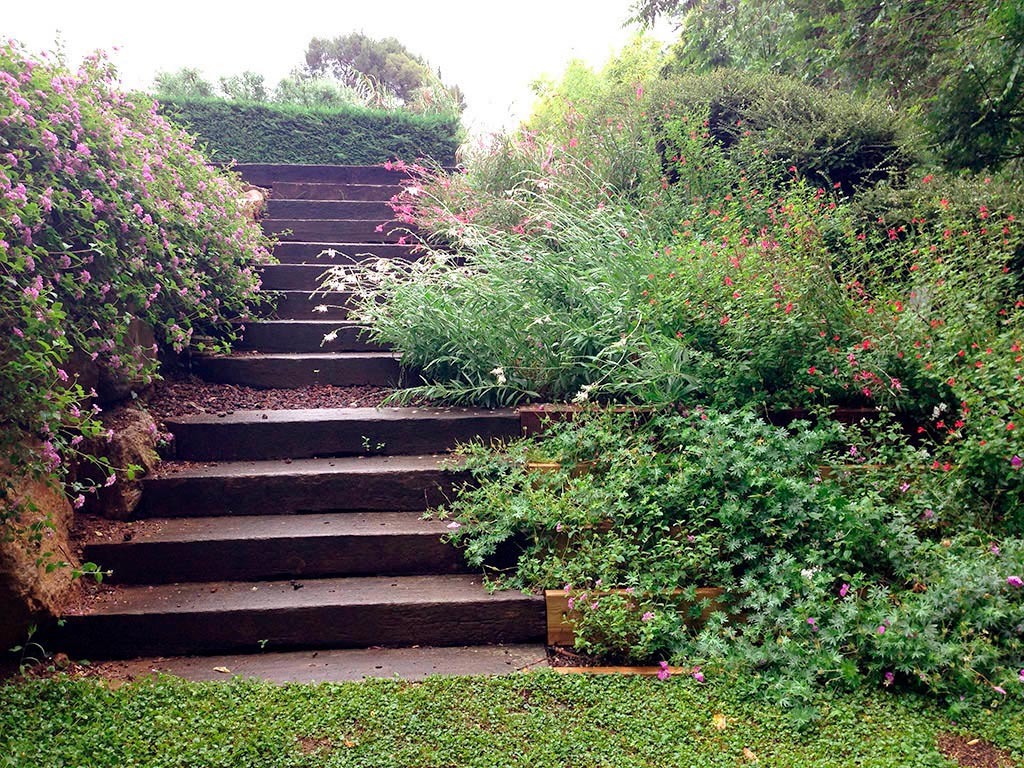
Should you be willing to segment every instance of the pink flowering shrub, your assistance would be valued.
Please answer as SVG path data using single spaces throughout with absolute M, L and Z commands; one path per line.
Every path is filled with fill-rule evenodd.
M 0 296 L 0 411 L 3 415 L 2 456 L 13 469 L 2 491 L 3 521 L 16 520 L 21 500 L 12 496 L 12 475 L 63 476 L 82 438 L 98 436 L 95 412 L 77 381 L 75 360 L 89 360 L 117 375 L 146 382 L 155 374 L 155 350 L 141 350 L 130 331 L 133 316 L 152 325 L 160 345 L 180 353 L 192 345 L 193 334 L 231 340 L 234 321 L 244 317 L 259 298 L 256 265 L 269 261 L 268 241 L 242 211 L 238 178 L 208 166 L 188 135 L 157 114 L 157 105 L 145 96 L 121 92 L 112 69 L 100 55 L 88 60 L 76 74 L 46 57 L 34 58 L 13 41 L 0 46 L 0 273 L 4 282 Z M 76 501 L 81 487 L 69 488 Z

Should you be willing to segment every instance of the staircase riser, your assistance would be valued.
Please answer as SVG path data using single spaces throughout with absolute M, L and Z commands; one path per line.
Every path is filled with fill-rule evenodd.
M 225 477 L 166 477 L 147 480 L 137 513 L 138 517 L 187 517 L 233 515 L 287 514 L 308 511 L 347 511 L 370 510 L 419 511 L 444 503 L 451 495 L 455 484 L 467 479 L 463 474 L 435 470 L 383 473 L 319 474 Z
M 367 220 L 329 219 L 264 219 L 261 223 L 263 231 L 269 234 L 276 234 L 281 241 L 321 242 L 399 243 L 404 238 L 408 239 L 412 228 L 407 225 L 384 218 Z M 381 231 L 376 229 L 383 224 Z
M 381 185 L 326 183 L 276 182 L 272 186 L 273 198 L 282 199 L 322 200 L 335 201 L 362 201 L 379 202 L 388 201 L 403 190 L 400 185 Z
M 307 352 L 345 352 L 382 351 L 384 347 L 369 341 L 361 335 L 361 328 L 331 326 L 328 322 L 327 327 L 338 334 L 334 341 L 321 345 L 326 330 L 320 325 L 301 326 L 297 325 L 276 325 L 269 323 L 247 323 L 243 341 L 236 346 L 240 349 L 250 349 L 268 353 Z
M 289 389 L 321 385 L 344 386 L 395 386 L 400 380 L 400 370 L 398 360 L 390 358 L 338 359 L 323 358 L 314 362 L 285 359 L 254 359 L 242 356 L 232 357 L 197 359 L 192 367 L 201 377 L 210 382 L 262 388 Z
M 367 257 L 380 257 L 396 259 L 414 260 L 420 258 L 419 254 L 414 254 L 411 247 L 392 244 L 369 243 L 365 244 L 337 244 L 314 242 L 281 242 L 274 248 L 274 256 L 283 264 L 297 264 L 324 265 L 325 268 L 333 264 L 345 264 L 367 260 Z M 333 256 L 324 251 L 332 247 L 336 252 Z
M 518 433 L 518 422 L 481 418 L 461 420 L 453 423 L 420 425 L 402 421 L 342 422 L 248 423 L 244 424 L 218 423 L 209 424 L 181 423 L 171 425 L 177 458 L 194 461 L 270 460 L 288 458 L 307 458 L 366 454 L 369 450 L 382 455 L 425 454 L 443 451 L 478 437 L 486 441 L 512 437 Z
M 274 315 L 279 319 L 293 319 L 319 321 L 326 320 L 342 320 L 348 318 L 348 312 L 344 304 L 347 300 L 349 294 L 340 294 L 318 295 L 311 298 L 309 293 L 303 293 L 282 294 L 278 296 Z M 326 312 L 316 312 L 315 307 L 325 304 L 328 308 Z
M 118 584 L 150 584 L 230 580 L 235 581 L 342 576 L 397 575 L 439 575 L 466 572 L 467 568 L 460 552 L 436 535 L 397 534 L 374 536 L 326 536 L 253 540 L 232 540 L 92 545 L 85 548 L 84 558 L 114 572 L 111 582 Z
M 526 600 L 459 604 L 336 606 L 265 611 L 234 611 L 221 614 L 159 614 L 69 617 L 55 645 L 73 657 L 102 658 L 123 658 L 144 655 L 167 655 L 243 651 L 274 650 L 317 648 L 432 646 L 534 642 L 544 639 L 545 627 L 543 602 Z
M 320 201 L 272 199 L 268 202 L 267 216 L 274 219 L 352 219 L 384 221 L 393 218 L 394 210 L 387 202 L 367 201 Z
M 268 267 L 264 267 L 261 271 L 262 290 L 302 290 L 310 292 L 318 290 L 324 273 L 330 268 L 331 264 L 326 262 L 321 265 L 279 265 Z
M 245 181 L 251 184 L 273 187 L 276 182 L 328 183 L 398 186 L 409 180 L 408 175 L 402 172 L 387 170 L 381 166 L 290 165 L 278 164 L 236 164 L 233 169 L 240 173 Z

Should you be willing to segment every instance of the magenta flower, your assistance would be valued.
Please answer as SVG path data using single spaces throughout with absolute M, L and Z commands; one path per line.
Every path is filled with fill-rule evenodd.
M 1020 469 L 1024 462 L 1019 455 L 1015 455 L 1010 459 L 1011 466 L 1015 469 Z
M 813 631 L 817 632 L 819 629 L 815 618 L 808 617 L 807 622 L 811 627 Z
M 894 683 L 894 673 L 891 671 L 889 671 L 884 674 L 884 685 L 888 687 Z
M 1019 588 L 1024 586 L 1024 580 L 1022 580 L 1020 576 L 1012 575 L 1006 578 L 1007 584 L 1013 587 Z
M 1024 669 L 1019 670 L 1019 676 L 1020 682 L 1024 683 Z
M 886 626 L 884 624 L 878 626 L 877 631 L 878 634 L 884 634 L 886 630 Z
M 697 682 L 701 683 L 705 683 L 705 678 L 701 670 L 701 666 L 695 666 L 692 672 L 692 676 Z
M 646 622 L 650 621 L 654 618 L 655 614 L 653 612 L 647 611 L 641 616 L 641 621 Z
M 849 584 L 843 583 L 839 591 L 839 595 L 841 598 L 845 598 L 849 591 Z
M 993 554 L 998 556 L 1001 551 L 999 546 L 994 542 L 990 546 L 990 550 Z
M 659 670 L 657 676 L 660 681 L 664 681 L 670 679 L 671 673 L 668 667 L 668 662 L 662 660 L 659 664 Z
M 1007 695 L 1006 690 L 999 686 L 992 685 L 992 689 L 1003 696 Z

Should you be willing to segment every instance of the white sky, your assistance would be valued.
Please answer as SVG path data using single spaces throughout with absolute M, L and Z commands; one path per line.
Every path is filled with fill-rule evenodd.
M 510 3 L 481 0 L 338 0 L 331 2 L 304 0 L 230 2 L 186 0 L 82 1 L 9 2 L 0 17 L 0 35 L 21 40 L 32 52 L 53 48 L 59 29 L 72 64 L 97 47 L 110 53 L 127 88 L 148 88 L 156 71 L 172 71 L 187 66 L 199 68 L 212 83 L 219 77 L 251 70 L 263 74 L 271 87 L 303 61 L 306 47 L 312 36 L 332 38 L 358 30 L 374 38 L 393 36 L 441 71 L 444 81 L 462 86 L 468 105 L 465 122 L 473 133 L 513 126 L 528 114 L 531 101 L 529 83 L 542 74 L 560 75 L 569 59 L 580 58 L 598 68 L 627 41 L 634 30 L 623 27 L 632 0 L 514 0 Z

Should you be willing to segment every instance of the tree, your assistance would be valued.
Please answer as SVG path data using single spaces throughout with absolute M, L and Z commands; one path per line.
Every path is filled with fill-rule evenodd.
M 349 35 L 332 39 L 313 38 L 308 46 L 305 58 L 311 74 L 333 76 L 344 80 L 350 68 L 375 81 L 393 92 L 404 101 L 410 99 L 415 91 L 431 79 L 431 71 L 424 59 L 412 53 L 395 38 L 373 39 L 362 33 L 353 33 Z
M 174 72 L 159 72 L 155 75 L 153 88 L 155 95 L 166 98 L 211 98 L 215 96 L 213 85 L 204 79 L 198 69 L 186 67 Z
M 246 71 L 239 75 L 220 78 L 220 88 L 224 95 L 229 99 L 233 100 L 263 102 L 267 101 L 268 95 L 265 85 L 265 79 L 263 75 L 250 71 Z

